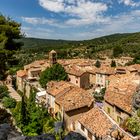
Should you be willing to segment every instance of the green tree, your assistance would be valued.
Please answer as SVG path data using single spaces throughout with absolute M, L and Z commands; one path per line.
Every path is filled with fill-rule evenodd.
M 2 99 L 4 97 L 9 97 L 9 95 L 8 88 L 6 86 L 0 85 L 0 99 Z
M 113 59 L 111 62 L 111 67 L 116 67 L 116 63 Z
M 95 97 L 96 102 L 102 102 L 104 100 L 104 96 L 105 94 L 106 88 L 102 88 L 100 92 L 99 93 L 97 92 L 93 93 L 94 99 Z
M 27 107 L 27 103 L 26 103 L 24 95 L 23 94 L 20 108 L 20 121 L 22 125 L 26 125 L 28 121 L 28 116 Z
M 0 80 L 3 80 L 6 76 L 6 72 L 9 67 L 14 64 L 15 64 L 16 60 L 16 58 L 14 56 L 15 52 L 20 49 L 20 48 L 23 44 L 20 42 L 16 42 L 18 41 L 15 39 L 20 39 L 22 37 L 21 30 L 20 31 L 21 24 L 18 23 L 8 17 L 4 17 L 3 15 L 0 15 L 0 63 L 1 61 L 0 66 Z
M 101 64 L 99 60 L 97 60 L 95 64 L 96 67 L 99 68 L 101 67 Z
M 123 53 L 123 51 L 122 47 L 118 46 L 117 46 L 113 48 L 113 55 L 114 57 L 118 57 L 119 55 Z
M 132 118 L 128 118 L 126 124 L 127 130 L 130 132 L 135 136 L 140 135 L 140 123 L 138 119 L 134 117 L 130 117 Z
M 9 108 L 15 108 L 16 104 L 16 100 L 12 98 L 6 97 L 4 97 L 2 101 L 4 106 L 4 107 Z
M 54 80 L 54 81 L 67 80 L 67 76 L 68 77 L 66 72 L 65 71 L 65 70 L 61 65 L 57 63 L 58 64 L 53 65 L 52 67 L 48 68 L 44 71 L 41 73 L 40 80 L 39 81 L 42 87 L 46 87 L 46 85 L 49 81 Z

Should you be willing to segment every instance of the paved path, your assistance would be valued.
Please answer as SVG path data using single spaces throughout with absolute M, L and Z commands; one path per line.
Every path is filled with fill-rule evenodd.
M 10 96 L 16 100 L 17 102 L 21 101 L 21 97 L 17 92 L 12 86 L 9 86 L 7 85 Z

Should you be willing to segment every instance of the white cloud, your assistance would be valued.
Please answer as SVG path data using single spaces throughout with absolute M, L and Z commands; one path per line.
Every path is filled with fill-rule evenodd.
M 73 17 L 71 18 L 65 22 L 68 26 L 70 24 L 77 25 L 84 25 L 91 24 L 99 22 L 103 22 L 107 20 L 105 18 L 104 20 L 103 12 L 107 11 L 108 8 L 106 4 L 104 3 L 98 2 L 94 2 L 90 0 L 39 0 L 39 4 L 44 8 L 52 12 L 59 13 L 65 13 Z
M 140 2 L 135 2 L 132 0 L 120 0 L 119 3 L 123 3 L 127 6 L 130 6 L 135 7 L 140 6 Z
M 33 17 L 21 17 L 23 21 L 28 23 L 36 25 L 39 24 L 53 24 L 55 21 L 56 20 L 43 18 Z
M 140 28 L 140 10 L 135 10 L 129 13 L 125 13 L 118 16 L 116 16 L 112 17 L 108 23 L 102 26 L 102 25 L 98 28 L 97 29 L 93 29 L 93 31 L 81 32 L 77 34 L 77 38 L 86 39 L 103 36 L 106 35 L 108 35 L 116 33 L 121 33 L 134 32 L 138 32 Z
M 39 0 L 39 4 L 44 8 L 50 11 L 56 12 L 60 12 L 64 11 L 64 5 L 63 0 Z

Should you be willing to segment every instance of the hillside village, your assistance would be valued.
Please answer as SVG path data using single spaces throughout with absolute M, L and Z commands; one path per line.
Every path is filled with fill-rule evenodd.
M 17 71 L 16 78 L 17 91 L 25 92 L 25 95 L 28 99 L 31 93 L 31 89 L 36 89 L 36 103 L 40 105 L 40 104 L 44 104 L 50 115 L 54 118 L 60 115 L 65 125 L 65 129 L 69 132 L 74 131 L 79 133 L 87 138 L 87 140 L 102 139 L 107 140 L 111 139 L 124 140 L 136 140 L 140 139 L 139 135 L 134 135 L 126 129 L 123 125 L 127 118 L 131 117 L 136 116 L 136 111 L 140 106 L 139 94 L 140 84 L 140 65 L 136 64 L 128 66 L 124 65 L 134 59 L 130 57 L 123 57 L 114 60 L 116 63 L 116 67 L 110 67 L 112 59 L 100 60 L 101 66 L 98 68 L 95 66 L 96 60 L 90 59 L 57 59 L 57 52 L 53 50 L 49 53 L 49 60 L 40 60 L 32 62 L 31 64 L 25 65 L 23 70 Z M 48 82 L 45 88 L 42 88 L 39 82 L 40 75 L 46 68 L 51 67 L 57 63 L 62 65 L 68 75 L 68 81 L 52 81 Z M 17 100 L 17 101 L 21 101 L 21 98 L 16 91 L 13 95 L 11 90 L 11 96 Z M 8 76 L 6 82 L 7 86 L 12 88 L 12 77 Z M 95 98 L 102 96 L 101 93 L 102 89 L 105 91 L 103 99 L 99 101 Z

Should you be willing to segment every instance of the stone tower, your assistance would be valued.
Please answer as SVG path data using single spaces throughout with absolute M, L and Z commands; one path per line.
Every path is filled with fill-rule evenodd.
M 57 63 L 57 55 L 56 51 L 52 50 L 49 54 L 49 58 L 50 66 L 51 66 Z

